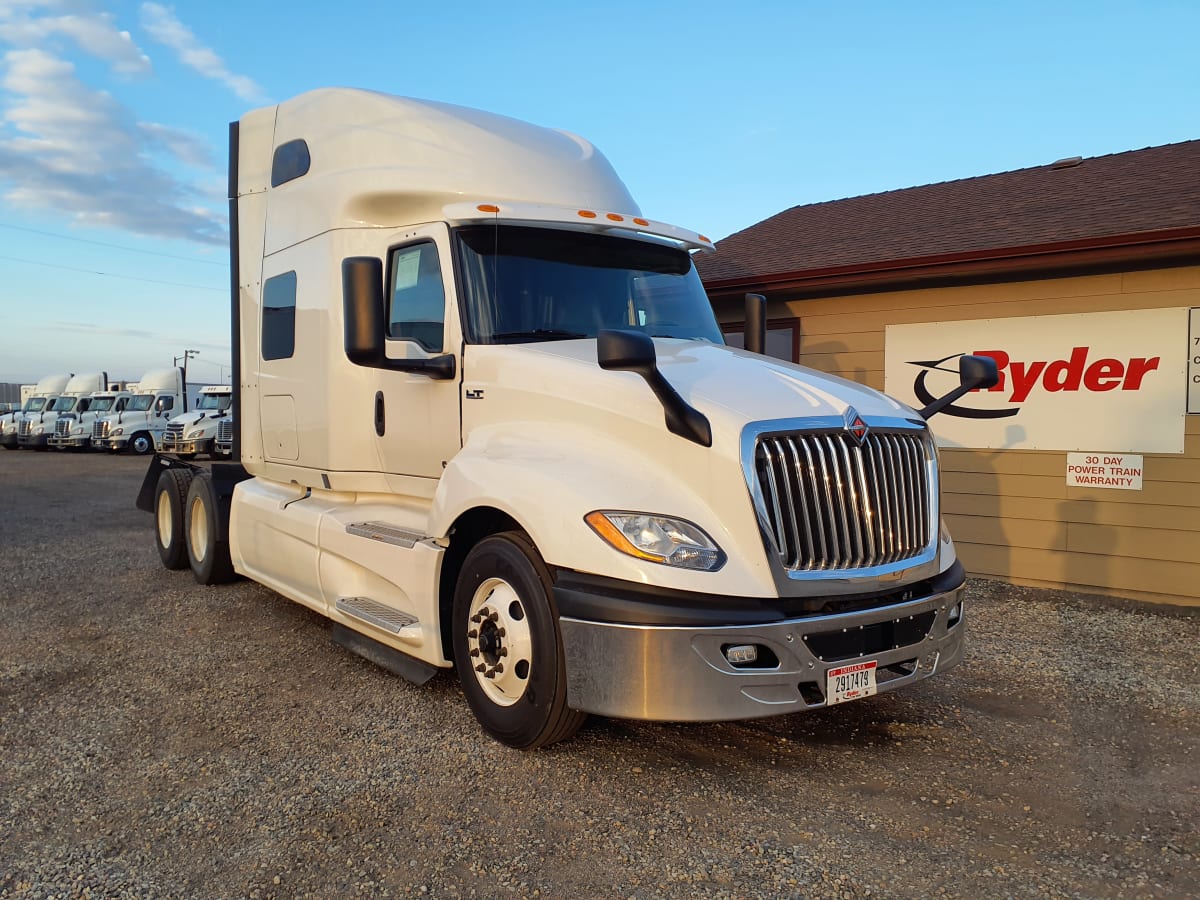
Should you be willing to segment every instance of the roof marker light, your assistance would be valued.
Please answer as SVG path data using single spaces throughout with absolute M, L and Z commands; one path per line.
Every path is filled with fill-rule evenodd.
M 640 226 L 647 227 L 650 225 L 649 221 L 643 218 L 635 218 L 631 221 Z
M 624 217 L 618 214 L 612 213 L 607 213 L 606 218 L 614 222 L 624 222 Z
M 711 243 L 711 240 L 709 238 L 702 234 L 701 234 L 697 236 L 701 239 L 700 240 L 706 243 Z
M 595 212 L 588 210 L 579 210 L 577 214 L 581 217 L 589 219 L 593 219 L 597 218 L 597 214 Z
M 486 213 L 499 213 L 500 210 L 498 206 L 491 204 L 481 204 L 477 206 L 478 211 Z

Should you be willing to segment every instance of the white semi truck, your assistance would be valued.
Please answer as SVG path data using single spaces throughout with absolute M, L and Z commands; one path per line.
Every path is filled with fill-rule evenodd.
M 50 446 L 58 428 L 60 419 L 87 411 L 90 405 L 90 398 L 93 393 L 104 390 L 107 386 L 107 372 L 73 375 L 61 394 L 48 403 L 36 421 L 30 421 L 28 428 L 22 428 L 19 440 L 22 446 L 29 446 L 36 450 L 45 450 Z
M 189 408 L 189 398 L 194 404 L 196 388 L 190 398 L 182 369 L 175 367 L 148 371 L 135 386 L 123 409 L 97 418 L 93 423 L 91 442 L 92 448 L 118 452 L 128 449 L 138 455 L 148 454 L 160 447 L 169 418 Z
M 57 417 L 54 434 L 49 437 L 49 445 L 55 449 L 76 450 L 91 450 L 95 422 L 103 417 L 123 412 L 133 393 L 121 387 L 122 382 L 111 383 L 106 390 L 96 392 L 90 395 L 84 408 L 62 413 Z
M 47 407 L 63 392 L 73 375 L 48 375 L 39 380 L 28 395 L 22 387 L 23 404 L 20 412 L 6 421 L 0 434 L 0 445 L 7 449 L 16 449 L 29 444 L 28 439 L 24 442 L 20 441 L 22 434 L 31 434 L 33 429 L 40 425 Z
M 218 454 L 215 446 L 218 436 L 219 424 L 232 402 L 232 387 L 228 385 L 207 385 L 200 388 L 196 403 L 192 411 L 181 414 L 170 420 L 163 435 L 161 447 L 162 452 L 175 454 L 187 459 L 203 452 L 212 456 Z
M 919 412 L 863 386 L 725 345 L 689 254 L 714 249 L 705 236 L 645 218 L 605 158 L 582 138 L 470 109 L 347 89 L 325 89 L 247 115 L 230 129 L 234 461 L 204 468 L 156 455 L 137 502 L 153 515 L 161 561 L 210 584 L 245 575 L 333 620 L 335 640 L 419 683 L 453 665 L 482 728 L 510 747 L 535 748 L 572 735 L 588 713 L 652 720 L 732 720 L 824 707 L 910 684 L 957 664 L 964 649 L 963 571 L 939 514 L 938 459 L 925 419 L 964 393 L 996 379 L 990 360 L 963 357 L 960 386 Z

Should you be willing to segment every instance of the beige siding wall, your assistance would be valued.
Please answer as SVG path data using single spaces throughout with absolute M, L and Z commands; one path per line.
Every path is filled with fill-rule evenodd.
M 1057 587 L 1171 604 L 1200 605 L 1200 416 L 1188 416 L 1183 455 L 1145 455 L 1144 489 L 1140 492 L 1066 487 L 1066 452 L 943 450 L 943 511 L 968 571 L 1023 584 Z M 893 324 L 1157 308 L 1200 306 L 1200 265 L 1168 269 L 1000 284 L 927 289 L 794 301 L 785 307 L 801 319 L 801 363 L 882 389 L 884 385 L 884 328 Z M 782 304 L 770 314 L 786 314 Z

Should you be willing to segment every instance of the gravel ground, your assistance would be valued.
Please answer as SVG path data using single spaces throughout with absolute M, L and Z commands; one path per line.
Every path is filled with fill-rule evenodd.
M 251 582 L 207 589 L 157 563 L 149 517 L 132 506 L 146 463 L 132 458 L 4 451 L 0 460 L 0 897 L 542 896 L 713 897 L 1111 897 L 1200 895 L 1199 617 L 1099 605 L 1096 599 L 977 581 L 972 587 L 970 656 L 960 668 L 912 688 L 815 713 L 724 725 L 665 725 L 593 719 L 572 741 L 528 755 L 495 744 L 477 729 L 451 673 L 417 688 L 332 645 L 325 620 Z

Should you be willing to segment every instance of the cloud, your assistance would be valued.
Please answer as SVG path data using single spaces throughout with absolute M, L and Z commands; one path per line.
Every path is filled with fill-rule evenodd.
M 230 353 L 230 343 L 208 342 L 199 338 L 193 332 L 187 335 L 171 334 L 142 329 L 108 326 L 82 322 L 56 322 L 41 327 L 56 333 L 72 333 L 95 337 L 122 337 L 157 342 L 168 345 L 186 346 L 191 348 Z
M 151 60 L 134 42 L 129 32 L 116 29 L 113 14 L 96 11 L 78 0 L 9 0 L 0 6 L 0 41 L 18 47 L 42 46 L 58 38 L 68 38 L 85 52 L 108 63 L 116 72 L 128 75 L 145 75 L 151 72 Z
M 0 132 L 0 181 L 11 185 L 4 198 L 13 206 L 55 210 L 69 214 L 80 224 L 109 226 L 158 237 L 221 245 L 227 240 L 222 216 L 202 207 L 207 198 L 173 175 L 150 154 L 159 149 L 171 165 L 197 166 L 208 157 L 199 138 L 162 125 L 138 123 L 130 111 L 106 92 L 89 87 L 78 78 L 73 64 L 42 49 L 10 50 L 3 58 L 3 77 L 0 84 L 9 96 L 4 121 L 11 127 Z
M 242 99 L 251 103 L 265 102 L 265 95 L 261 88 L 250 78 L 232 73 L 218 54 L 198 41 L 194 34 L 177 18 L 173 11 L 159 4 L 148 2 L 141 5 L 141 25 L 154 39 L 175 51 L 182 63 L 206 77 L 222 83 Z

